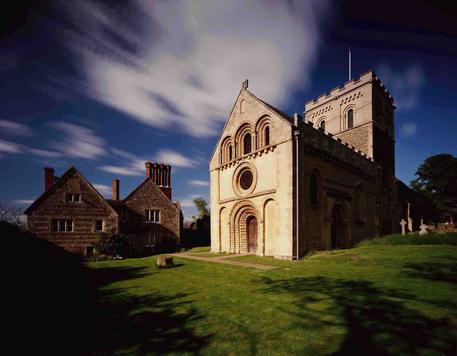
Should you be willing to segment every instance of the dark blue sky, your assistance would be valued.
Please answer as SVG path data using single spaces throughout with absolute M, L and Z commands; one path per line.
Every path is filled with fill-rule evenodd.
M 77 6 L 62 2 L 19 2 L 15 9 L 2 9 L 0 48 L 0 156 L 1 168 L 0 203 L 24 207 L 43 192 L 43 166 L 54 167 L 58 176 L 73 164 L 106 196 L 113 178 L 121 179 L 121 196 L 125 196 L 144 179 L 144 160 L 163 160 L 175 166 L 172 181 L 175 199 L 183 201 L 185 216 L 195 214 L 191 201 L 194 196 L 209 197 L 207 164 L 221 129 L 243 79 L 249 78 L 252 92 L 288 113 L 303 112 L 305 102 L 345 82 L 348 76 L 347 50 L 351 46 L 353 77 L 372 67 L 396 99 L 396 175 L 407 183 L 412 179 L 419 164 L 430 155 L 447 152 L 457 155 L 457 15 L 451 2 L 385 1 L 376 4 L 366 1 L 254 2 L 250 4 L 241 1 L 225 2 L 147 2 L 140 1 L 118 2 L 115 8 L 102 2 L 78 2 Z

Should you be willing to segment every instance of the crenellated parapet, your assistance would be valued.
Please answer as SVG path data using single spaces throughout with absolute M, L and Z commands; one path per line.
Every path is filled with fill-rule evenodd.
M 356 89 L 368 83 L 375 83 L 391 104 L 393 104 L 393 98 L 379 78 L 375 75 L 374 71 L 370 69 L 362 74 L 357 78 L 345 82 L 343 86 L 337 86 L 329 92 L 321 95 L 316 99 L 309 100 L 305 105 L 305 113 L 313 110 L 319 108 L 319 114 L 332 109 L 332 101 L 336 100 Z M 350 100 L 353 98 L 350 97 L 343 100 Z M 356 93 L 352 95 L 360 95 L 360 93 Z
M 374 179 L 378 176 L 380 168 L 373 160 L 373 159 L 342 140 L 323 130 L 315 128 L 313 122 L 309 121 L 305 121 L 304 125 L 302 125 L 304 143 L 305 151 L 317 154 L 324 159 L 328 160 L 352 170 L 356 171 L 360 174 L 366 175 Z

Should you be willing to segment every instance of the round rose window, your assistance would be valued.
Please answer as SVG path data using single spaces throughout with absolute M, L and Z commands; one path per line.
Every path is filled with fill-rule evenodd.
M 240 187 L 244 190 L 248 190 L 251 186 L 253 182 L 253 176 L 252 172 L 248 169 L 245 169 L 240 175 L 239 181 L 240 183 Z

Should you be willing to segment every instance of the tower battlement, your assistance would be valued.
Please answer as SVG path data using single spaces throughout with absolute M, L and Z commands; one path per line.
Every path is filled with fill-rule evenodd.
M 392 96 L 381 81 L 376 75 L 372 69 L 370 69 L 360 75 L 359 78 L 355 78 L 351 80 L 345 82 L 343 86 L 338 86 L 333 89 L 329 92 L 325 93 L 321 95 L 316 99 L 312 99 L 305 103 L 305 113 L 338 98 L 359 87 L 365 84 L 372 82 L 376 84 L 381 90 L 385 95 L 392 105 L 394 100 Z

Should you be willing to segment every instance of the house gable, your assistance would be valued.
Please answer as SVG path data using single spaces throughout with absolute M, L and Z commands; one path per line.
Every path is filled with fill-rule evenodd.
M 170 208 L 177 212 L 181 211 L 176 205 L 172 203 L 168 197 L 156 186 L 151 178 L 146 178 L 143 182 L 128 195 L 123 201 L 124 205 L 131 207 L 136 206 L 142 206 L 151 205 L 151 207 L 156 206 L 160 206 Z
M 31 215 L 37 212 L 45 212 L 49 210 L 55 211 L 55 209 L 60 207 L 62 209 L 62 213 L 70 213 L 71 210 L 79 209 L 83 210 L 92 208 L 98 206 L 106 212 L 117 216 L 117 213 L 98 191 L 92 185 L 76 168 L 72 166 L 56 181 L 54 185 L 34 201 L 30 207 L 26 209 L 24 213 L 27 215 Z M 69 205 L 66 201 L 66 193 L 76 193 L 81 194 L 81 203 Z

